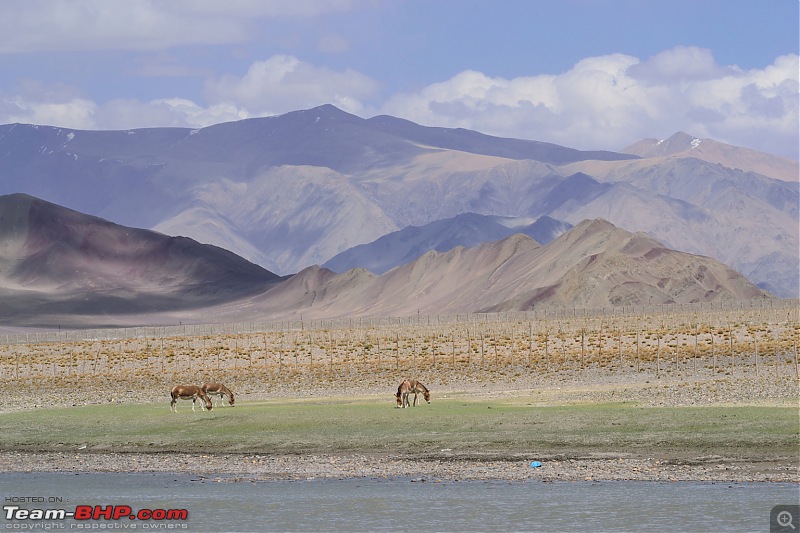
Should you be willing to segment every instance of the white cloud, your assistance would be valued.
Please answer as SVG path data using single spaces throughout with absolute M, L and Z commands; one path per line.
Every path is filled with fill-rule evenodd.
M 38 97 L 0 94 L 0 123 L 21 123 L 47 125 L 86 130 L 125 129 L 156 127 L 202 127 L 217 123 L 248 118 L 247 113 L 230 105 L 221 104 L 203 107 L 189 100 L 177 98 L 171 99 L 160 99 L 144 102 L 132 99 L 117 99 L 100 104 L 81 97 L 61 98 L 53 98 L 48 95 Z
M 17 53 L 45 51 L 107 50 L 161 50 L 174 46 L 197 44 L 224 44 L 244 42 L 254 30 L 254 20 L 258 18 L 291 17 L 315 17 L 326 13 L 354 9 L 363 4 L 363 0 L 297 0 L 290 2 L 279 0 L 172 0 L 168 1 L 152 0 L 3 0 L 0 5 L 0 53 Z
M 93 117 L 96 129 L 122 129 L 145 128 L 157 126 L 162 127 L 203 127 L 213 124 L 244 119 L 249 117 L 244 112 L 230 105 L 218 105 L 203 107 L 190 100 L 178 98 L 153 100 L 145 103 L 134 100 L 113 100 L 99 107 L 95 112 Z
M 20 96 L 0 96 L 0 123 L 21 123 L 58 126 L 79 129 L 93 129 L 94 124 L 93 116 L 97 106 L 93 101 L 79 98 L 56 101 L 33 101 L 27 100 Z
M 278 114 L 294 110 L 304 109 L 328 103 L 333 104 L 348 112 L 357 113 L 364 109 L 363 101 L 373 96 L 378 91 L 378 83 L 365 75 L 351 70 L 337 71 L 303 62 L 292 56 L 279 55 L 252 64 L 244 76 L 229 75 L 207 81 L 205 93 L 208 101 L 217 105 L 232 105 L 245 110 L 248 114 L 258 116 Z
M 465 71 L 448 80 L 425 87 L 416 92 L 393 95 L 381 108 L 381 112 L 428 125 L 469 128 L 495 135 L 542 140 L 584 149 L 619 149 L 642 138 L 657 136 L 665 137 L 679 131 L 798 158 L 798 55 L 781 56 L 766 68 L 743 71 L 737 67 L 717 65 L 709 50 L 678 46 L 646 60 L 619 54 L 584 59 L 568 71 L 558 75 L 520 77 L 512 79 L 493 78 L 479 72 Z
M 20 1 L 0 2 L 0 31 L 3 35 L 0 45 L 0 53 L 17 53 L 41 51 L 76 51 L 105 49 L 130 50 L 157 50 L 176 45 L 198 43 L 215 44 L 243 41 L 244 27 L 240 22 L 229 17 L 214 17 L 199 13 L 179 14 L 160 8 L 158 3 L 145 0 L 136 0 L 125 2 L 110 2 L 99 0 L 57 0 L 50 2 L 40 0 Z
M 292 56 L 275 56 L 267 60 L 253 63 L 243 77 L 231 75 L 208 79 L 206 83 L 207 106 L 182 98 L 157 99 L 145 102 L 134 99 L 114 99 L 107 102 L 97 103 L 81 97 L 76 90 L 60 85 L 48 87 L 32 82 L 21 85 L 17 95 L 0 95 L 0 123 L 14 122 L 53 125 L 77 129 L 126 129 L 150 127 L 204 127 L 212 124 L 258 116 L 269 116 L 329 103 L 351 113 L 359 113 L 365 109 L 364 100 L 372 97 L 378 91 L 378 83 L 363 74 L 350 70 L 338 71 L 305 63 Z
M 716 65 L 713 55 L 710 50 L 696 47 L 678 46 L 655 55 L 644 62 L 632 65 L 627 74 L 639 80 L 654 83 L 671 83 L 683 81 L 693 81 L 713 79 L 723 76 L 728 73 L 733 74 L 741 72 L 736 66 L 727 68 Z
M 352 10 L 365 3 L 365 0 L 295 0 L 291 2 L 284 0 L 227 0 L 223 2 L 216 0 L 174 0 L 171 6 L 159 6 L 165 9 L 171 9 L 182 13 L 193 12 L 216 15 L 234 16 L 246 18 L 255 17 L 315 17 L 331 12 Z

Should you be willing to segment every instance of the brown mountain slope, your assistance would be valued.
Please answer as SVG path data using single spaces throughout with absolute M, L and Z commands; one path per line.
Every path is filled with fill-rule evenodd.
M 101 315 L 210 305 L 260 291 L 279 277 L 220 248 L 200 244 L 188 238 L 167 236 L 151 231 L 120 226 L 99 218 L 85 215 L 27 195 L 15 194 L 0 197 L 0 316 L 32 316 L 57 309 L 69 312 Z
M 669 249 L 645 234 L 626 232 L 601 219 L 585 221 L 541 251 L 531 262 L 543 265 L 547 275 L 531 281 L 539 286 L 523 293 L 513 299 L 494 306 L 491 310 L 512 309 L 525 309 L 532 305 L 594 307 L 649 304 L 747 300 L 770 297 L 733 270 L 711 258 L 678 252 Z
M 315 267 L 251 300 L 248 305 L 269 317 L 304 316 L 310 318 L 358 316 L 405 316 L 418 314 L 448 314 L 556 307 L 596 307 L 649 304 L 736 301 L 771 297 L 731 269 L 711 258 L 683 253 L 668 249 L 647 235 L 627 232 L 601 219 L 585 221 L 546 246 L 541 246 L 526 236 L 517 234 L 502 240 L 470 248 L 457 247 L 445 253 L 429 252 L 413 262 L 394 269 L 381 276 L 375 276 L 362 270 L 353 270 L 332 277 L 329 271 Z M 300 293 L 288 289 L 288 283 L 304 287 Z

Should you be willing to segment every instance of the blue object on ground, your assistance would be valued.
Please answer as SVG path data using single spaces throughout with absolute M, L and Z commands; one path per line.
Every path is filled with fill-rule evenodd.
M 542 463 L 537 461 L 533 461 L 530 465 L 530 468 L 537 468 L 542 466 Z

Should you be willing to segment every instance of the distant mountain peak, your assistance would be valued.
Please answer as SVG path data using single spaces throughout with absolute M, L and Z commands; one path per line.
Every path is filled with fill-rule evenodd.
M 619 230 L 621 229 L 603 218 L 597 218 L 593 219 L 588 219 L 583 221 L 576 225 L 569 233 L 577 235 L 593 235 L 598 233 L 611 232 Z
M 784 181 L 795 182 L 800 181 L 800 172 L 798 168 L 798 162 L 756 150 L 727 144 L 713 139 L 699 138 L 684 132 L 678 132 L 664 140 L 648 138 L 637 142 L 620 151 L 644 158 L 673 157 L 692 157 L 713 163 L 720 164 L 729 168 L 755 172 L 766 176 Z
M 633 154 L 643 157 L 661 157 L 679 154 L 698 147 L 703 141 L 696 137 L 684 132 L 678 132 L 666 139 L 656 139 L 650 138 L 641 140 L 634 144 L 623 149 L 621 152 Z
M 347 112 L 331 104 L 324 104 L 319 106 L 305 110 L 292 112 L 312 117 L 316 117 L 314 119 L 341 120 L 362 122 L 366 120 L 353 114 Z

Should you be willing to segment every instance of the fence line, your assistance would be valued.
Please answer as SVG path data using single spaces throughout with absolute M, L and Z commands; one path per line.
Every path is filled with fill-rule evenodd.
M 570 319 L 623 319 L 632 320 L 637 318 L 656 317 L 665 320 L 672 316 L 690 314 L 707 314 L 757 310 L 774 313 L 786 311 L 786 322 L 797 322 L 800 318 L 800 299 L 756 300 L 739 302 L 645 305 L 591 308 L 552 308 L 486 313 L 426 315 L 395 317 L 360 317 L 304 320 L 300 318 L 293 320 L 207 324 L 183 324 L 168 326 L 145 326 L 97 329 L 76 329 L 0 335 L 0 346 L 56 342 L 73 342 L 95 340 L 108 340 L 185 337 L 202 337 L 256 333 L 353 329 L 366 330 L 400 327 L 441 326 L 460 324 L 477 325 L 522 322 L 554 321 Z
M 617 372 L 696 373 L 699 367 L 715 373 L 747 372 L 755 375 L 798 376 L 797 354 L 800 332 L 796 303 L 765 307 L 735 307 L 711 310 L 659 307 L 660 314 L 613 313 L 547 314 L 547 318 L 530 313 L 502 313 L 345 321 L 280 322 L 260 324 L 128 328 L 91 331 L 90 337 L 70 338 L 71 332 L 60 332 L 57 338 L 48 340 L 25 335 L 26 342 L 0 344 L 0 380 L 79 379 L 103 379 L 113 376 L 135 379 L 144 376 L 155 380 L 177 375 L 189 380 L 202 376 L 312 376 L 327 379 L 374 373 L 418 372 L 441 369 L 488 371 L 516 376 L 527 372 L 580 371 L 592 368 Z

